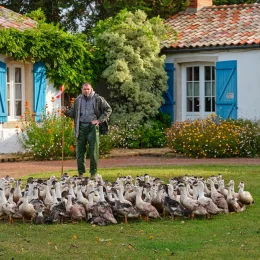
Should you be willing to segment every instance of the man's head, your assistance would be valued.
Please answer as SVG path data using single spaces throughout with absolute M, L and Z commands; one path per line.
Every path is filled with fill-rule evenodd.
M 92 88 L 91 84 L 87 82 L 83 84 L 82 87 L 82 94 L 88 97 L 91 93 L 93 89 Z

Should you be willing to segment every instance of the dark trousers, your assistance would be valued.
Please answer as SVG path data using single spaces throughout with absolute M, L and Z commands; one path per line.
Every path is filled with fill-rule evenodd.
M 89 151 L 88 152 L 90 160 L 90 172 L 91 176 L 95 175 L 97 171 L 97 167 L 99 155 L 99 126 L 92 125 L 91 123 L 86 123 L 88 124 L 80 124 L 79 133 L 79 135 L 77 139 L 77 143 L 76 154 L 77 158 L 78 174 L 82 174 L 86 172 L 85 166 L 85 162 L 87 145 L 88 145 Z

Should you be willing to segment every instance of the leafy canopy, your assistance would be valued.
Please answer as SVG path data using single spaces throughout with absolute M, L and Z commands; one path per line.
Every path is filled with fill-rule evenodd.
M 94 30 L 94 34 L 96 41 L 95 45 L 102 50 L 105 61 L 105 68 L 102 74 L 103 77 L 108 83 L 110 91 L 110 101 L 113 107 L 113 112 L 111 120 L 123 120 L 139 122 L 143 121 L 155 116 L 163 102 L 162 94 L 167 90 L 167 76 L 164 67 L 165 56 L 159 56 L 160 52 L 160 42 L 167 34 L 168 30 L 162 19 L 155 17 L 151 19 L 147 19 L 147 15 L 141 10 L 130 12 L 123 10 L 114 17 L 99 22 Z
M 87 42 L 83 34 L 74 34 L 66 32 L 56 26 L 44 22 L 44 13 L 40 10 L 32 12 L 31 16 L 35 19 L 39 21 L 37 28 L 21 31 L 14 29 L 0 29 L 0 53 L 12 56 L 17 61 L 30 61 L 32 62 L 41 61 L 45 63 L 47 67 L 47 76 L 50 80 L 57 87 L 63 84 L 68 88 L 70 93 L 78 93 L 78 86 L 83 82 L 87 80 L 93 82 L 95 79 L 95 75 L 93 66 L 94 62 L 94 58 L 93 54 L 95 49 L 92 45 Z
M 95 26 L 99 20 L 103 20 L 107 18 L 115 16 L 120 10 L 125 9 L 134 12 L 137 10 L 142 10 L 151 18 L 159 15 L 162 18 L 168 18 L 176 13 L 185 9 L 189 2 L 189 0 L 129 0 L 125 1 L 119 0 L 29 0 L 25 1 L 15 0 L 0 0 L 0 5 L 12 10 L 21 14 L 26 14 L 38 9 L 41 8 L 45 14 L 47 23 L 61 24 L 64 29 L 71 31 L 80 31 L 88 33 L 91 28 L 95 27 Z

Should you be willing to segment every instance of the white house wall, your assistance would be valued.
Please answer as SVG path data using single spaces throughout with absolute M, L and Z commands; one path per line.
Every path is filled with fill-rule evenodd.
M 0 126 L 0 154 L 5 153 L 12 153 L 23 152 L 23 150 L 20 145 L 17 141 L 17 134 L 21 133 L 20 132 L 20 128 L 3 128 L 1 123 Z M 57 111 L 61 106 L 61 99 L 59 98 L 55 98 L 58 92 L 48 80 L 47 79 L 46 90 L 46 104 L 47 106 L 46 111 L 52 112 L 53 111 Z M 26 92 L 26 97 L 27 99 L 32 101 L 28 103 L 32 104 L 33 92 L 32 86 L 28 86 L 28 90 L 30 90 Z M 52 102 L 52 97 L 54 97 L 54 102 Z
M 184 63 L 197 61 L 202 62 L 211 62 L 222 61 L 237 60 L 237 104 L 238 108 L 237 112 L 238 118 L 254 120 L 260 120 L 260 104 L 259 100 L 260 92 L 260 50 L 249 50 L 243 49 L 245 50 L 219 51 L 215 51 L 211 53 L 207 52 L 171 54 L 168 54 L 165 63 L 174 63 L 175 70 L 174 75 L 175 105 L 174 112 L 176 121 L 183 121 L 182 111 L 184 111 L 183 100 L 182 87 L 181 68 Z

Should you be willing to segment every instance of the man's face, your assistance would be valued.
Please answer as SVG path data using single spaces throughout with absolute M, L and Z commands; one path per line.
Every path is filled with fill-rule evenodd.
M 88 97 L 91 93 L 92 91 L 92 87 L 91 86 L 87 84 L 88 85 L 84 85 L 82 88 L 82 94 Z

